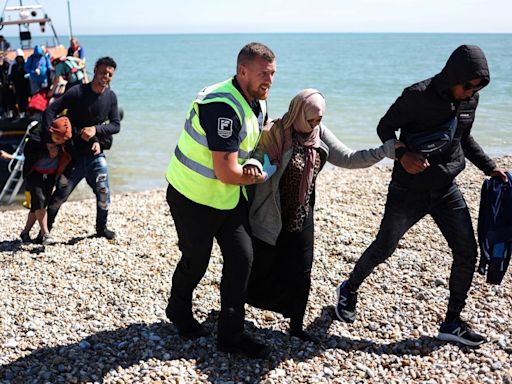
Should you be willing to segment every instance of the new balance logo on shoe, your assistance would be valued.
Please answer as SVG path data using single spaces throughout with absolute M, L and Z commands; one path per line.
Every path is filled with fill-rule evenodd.
M 462 337 L 466 332 L 466 330 L 464 330 L 459 327 L 455 329 L 452 333 L 458 337 Z
M 339 297 L 338 301 L 338 305 L 343 306 L 347 305 L 346 304 L 347 300 L 347 298 L 342 296 L 340 297 Z
M 335 308 L 335 312 L 338 319 L 347 322 L 351 323 L 355 321 L 357 297 L 357 293 L 349 290 L 348 285 L 348 281 L 346 280 L 337 287 L 337 293 L 338 297 L 337 304 Z
M 458 320 L 450 323 L 442 322 L 437 338 L 444 341 L 451 341 L 463 344 L 469 346 L 478 346 L 486 341 L 485 337 L 471 330 L 471 328 L 464 321 Z

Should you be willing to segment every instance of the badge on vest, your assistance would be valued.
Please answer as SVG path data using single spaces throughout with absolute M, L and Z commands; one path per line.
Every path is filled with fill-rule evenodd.
M 232 119 L 226 118 L 219 118 L 218 121 L 218 134 L 220 137 L 225 139 L 231 137 L 233 132 L 233 123 Z

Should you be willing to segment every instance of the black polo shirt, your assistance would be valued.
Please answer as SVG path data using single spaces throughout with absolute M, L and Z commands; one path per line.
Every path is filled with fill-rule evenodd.
M 199 121 L 206 134 L 209 149 L 212 151 L 227 152 L 238 152 L 240 143 L 239 135 L 242 125 L 236 111 L 228 104 L 221 102 L 212 103 L 199 105 Z M 235 76 L 232 80 L 233 85 L 244 97 L 257 117 L 262 113 L 259 100 L 254 100 L 251 104 L 246 98 Z M 264 121 L 267 121 L 267 116 L 264 116 Z

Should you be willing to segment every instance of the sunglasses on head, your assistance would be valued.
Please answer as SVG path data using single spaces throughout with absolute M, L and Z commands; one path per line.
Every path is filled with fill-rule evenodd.
M 466 82 L 468 83 L 464 83 L 463 86 L 464 91 L 468 91 L 472 90 L 476 92 L 483 88 L 481 82 L 476 85 L 475 85 L 470 82 Z

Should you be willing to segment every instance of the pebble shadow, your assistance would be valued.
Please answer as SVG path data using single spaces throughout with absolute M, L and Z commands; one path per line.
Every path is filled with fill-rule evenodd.
M 336 335 L 328 335 L 327 331 L 333 321 L 338 321 L 333 306 L 325 306 L 320 315 L 308 326 L 308 331 L 317 335 L 321 334 L 324 335 L 318 348 L 318 353 L 320 354 L 329 349 L 341 349 L 345 351 L 359 351 L 381 355 L 394 355 L 400 357 L 406 355 L 417 355 L 426 356 L 445 345 L 445 342 L 440 341 L 430 336 L 421 336 L 417 338 L 408 338 L 388 343 L 380 343 L 364 339 L 353 339 Z
M 260 382 L 263 376 L 287 359 L 298 361 L 306 361 L 331 349 L 400 356 L 408 354 L 428 355 L 445 344 L 427 336 L 402 340 L 386 344 L 382 344 L 363 339 L 353 339 L 326 333 L 334 318 L 332 306 L 327 306 L 317 318 L 309 325 L 307 331 L 322 339 L 319 344 L 305 343 L 280 331 L 256 327 L 252 321 L 246 321 L 246 330 L 272 347 L 271 357 L 267 360 L 247 359 L 234 355 L 217 352 L 215 344 L 217 311 L 211 311 L 204 323 L 205 327 L 210 331 L 210 335 L 196 340 L 184 340 L 178 336 L 176 329 L 172 324 L 165 322 L 149 324 L 132 324 L 125 328 L 93 334 L 77 343 L 41 348 L 9 364 L 0 366 L 0 379 L 8 383 L 44 382 L 61 383 L 68 382 L 83 383 L 92 381 L 101 382 L 106 374 L 120 368 L 126 368 L 154 359 L 170 362 L 182 359 L 195 360 L 196 368 L 208 376 L 209 382 L 240 381 L 255 383 Z M 171 365 L 169 373 L 174 376 L 179 376 L 179 364 Z
M 74 245 L 86 239 L 91 239 L 97 237 L 95 234 L 93 235 L 85 236 L 81 236 L 75 237 L 66 242 L 61 242 L 57 244 L 69 245 Z M 54 243 L 56 244 L 58 243 Z
M 21 240 L 15 240 L 11 241 L 1 241 L 0 244 L 0 252 L 7 252 L 5 253 L 11 252 L 15 252 L 19 250 L 21 248 L 22 244 Z

